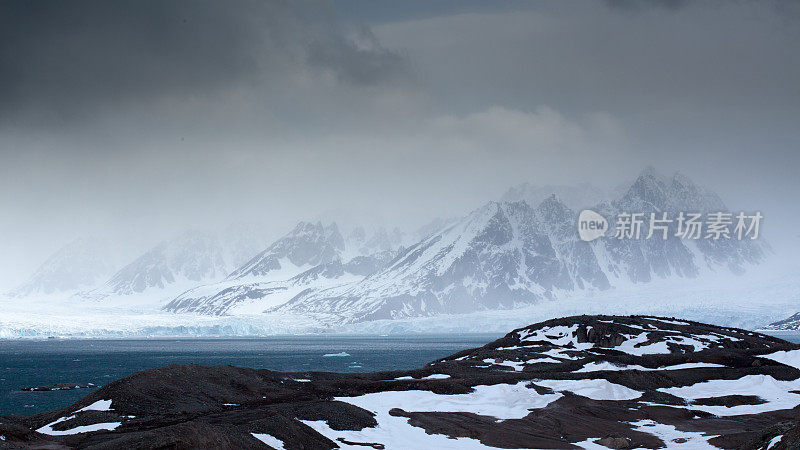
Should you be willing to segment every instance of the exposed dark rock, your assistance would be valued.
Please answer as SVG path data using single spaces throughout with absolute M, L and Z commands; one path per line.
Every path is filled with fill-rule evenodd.
M 98 387 L 92 383 L 87 383 L 83 384 L 79 383 L 60 383 L 60 384 L 25 387 L 21 388 L 22 391 L 53 391 L 64 390 L 85 389 Z
M 613 449 L 625 449 L 632 448 L 632 443 L 629 439 L 622 437 L 613 437 L 609 436 L 596 441 L 594 442 L 598 444 Z
M 700 398 L 693 401 L 692 404 L 698 405 L 715 406 L 724 406 L 728 407 L 742 405 L 755 405 L 767 403 L 767 401 L 755 395 L 722 395 L 724 396 L 714 397 Z
M 27 417 L 0 418 L 0 446 L 58 448 L 267 448 L 266 442 L 281 442 L 285 449 L 382 448 L 433 448 L 470 439 L 497 448 L 574 448 L 591 444 L 614 448 L 693 448 L 708 443 L 723 448 L 798 448 L 800 370 L 769 359 L 771 352 L 800 350 L 799 346 L 762 334 L 686 321 L 649 317 L 580 316 L 552 320 L 516 330 L 497 341 L 438 360 L 416 370 L 357 374 L 287 373 L 222 366 L 175 365 L 140 372 L 102 387 L 68 408 Z M 738 383 L 737 392 L 727 392 L 725 383 Z M 707 387 L 709 382 L 720 383 L 718 395 Z

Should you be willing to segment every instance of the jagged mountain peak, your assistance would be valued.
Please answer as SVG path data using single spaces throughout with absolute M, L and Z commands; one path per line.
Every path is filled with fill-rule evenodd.
M 616 239 L 611 232 L 605 238 L 590 242 L 580 241 L 576 232 L 577 214 L 555 194 L 550 194 L 534 207 L 524 201 L 490 201 L 473 210 L 462 219 L 420 241 L 403 252 L 386 268 L 355 284 L 305 292 L 275 310 L 297 312 L 325 311 L 340 315 L 347 321 L 399 318 L 512 307 L 558 296 L 562 293 L 577 290 L 603 290 L 622 283 L 651 281 L 655 277 L 696 277 L 706 265 L 711 271 L 721 267 L 740 268 L 744 262 L 758 262 L 758 252 L 747 250 L 750 243 L 726 242 L 715 244 L 684 242 L 673 234 L 670 239 Z M 712 204 L 715 197 L 681 174 L 666 178 L 651 168 L 644 171 L 620 199 L 594 206 L 609 219 L 620 212 L 673 212 L 676 205 L 694 205 L 692 209 L 702 209 Z
M 333 223 L 325 225 L 319 222 L 299 222 L 292 231 L 280 238 L 263 251 L 229 275 L 227 279 L 237 279 L 247 277 L 263 277 L 269 274 L 276 274 L 283 269 L 289 270 L 283 274 L 293 276 L 314 266 L 330 262 L 339 257 L 345 248 L 345 243 L 337 225 Z
M 671 206 L 673 210 L 688 212 L 700 212 L 723 211 L 728 209 L 718 195 L 707 189 L 694 183 L 690 178 L 680 173 L 676 173 L 673 177 L 669 188 L 670 196 L 672 202 Z
M 527 182 L 516 186 L 510 187 L 500 199 L 504 201 L 518 201 L 523 200 L 532 206 L 536 206 L 549 197 L 554 194 L 565 204 L 572 210 L 590 207 L 602 201 L 611 199 L 614 195 L 613 190 L 606 189 L 587 182 L 580 183 L 573 185 L 555 185 L 549 184 L 541 185 L 537 185 Z
M 211 234 L 199 231 L 187 231 L 170 240 L 162 241 L 116 273 L 106 284 L 106 290 L 123 295 L 140 293 L 151 288 L 162 288 L 181 281 L 197 282 L 221 278 L 227 271 L 223 255 L 223 251 L 216 237 Z
M 355 284 L 323 291 L 303 293 L 281 308 L 298 312 L 324 309 L 350 316 L 355 320 L 395 318 L 443 313 L 457 313 L 487 309 L 507 308 L 551 297 L 554 290 L 573 289 L 575 284 L 605 288 L 608 283 L 597 266 L 585 270 L 581 267 L 565 265 L 559 258 L 561 253 L 592 252 L 588 246 L 580 244 L 577 250 L 563 243 L 561 234 L 550 234 L 550 227 L 539 227 L 536 210 L 524 201 L 510 202 L 490 201 L 473 211 L 460 221 L 412 246 L 399 256 L 385 269 Z M 570 211 L 556 199 L 546 201 L 542 209 L 548 212 Z
M 559 221 L 566 222 L 568 223 L 574 212 L 554 194 L 553 194 L 541 202 L 536 209 L 537 212 L 541 218 L 548 222 Z
M 663 211 L 669 209 L 670 203 L 667 180 L 651 167 L 644 170 L 637 178 L 630 187 L 625 195 L 615 203 L 622 209 L 635 212 L 646 212 L 644 213 Z
M 627 212 L 699 212 L 722 211 L 726 210 L 725 205 L 717 195 L 709 190 L 697 184 L 687 176 L 677 172 L 671 177 L 666 177 L 651 167 L 644 170 L 620 199 L 611 203 L 618 209 Z

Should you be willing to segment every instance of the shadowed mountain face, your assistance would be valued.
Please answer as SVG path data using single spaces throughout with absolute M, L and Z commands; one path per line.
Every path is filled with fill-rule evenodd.
M 286 373 L 230 367 L 172 366 L 141 372 L 106 385 L 70 407 L 26 418 L 2 417 L 0 431 L 8 446 L 46 448 L 162 448 L 166 447 L 327 449 L 340 448 L 574 448 L 578 447 L 613 448 L 755 448 L 789 449 L 797 447 L 800 397 L 800 346 L 753 332 L 672 319 L 652 317 L 578 316 L 547 321 L 516 330 L 492 343 L 435 361 L 418 370 L 360 374 Z

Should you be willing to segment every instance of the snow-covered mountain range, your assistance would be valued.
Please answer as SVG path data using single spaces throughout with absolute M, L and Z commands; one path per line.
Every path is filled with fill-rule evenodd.
M 203 283 L 223 279 L 232 271 L 241 266 L 265 246 L 268 241 L 264 232 L 257 224 L 232 224 L 212 232 L 188 231 L 156 244 L 126 263 L 123 254 L 106 239 L 85 238 L 79 239 L 60 249 L 47 259 L 28 281 L 8 293 L 13 298 L 55 296 L 66 299 L 100 299 L 116 296 L 141 297 L 148 293 L 147 298 L 173 297 L 188 288 Z
M 611 234 L 590 243 L 579 240 L 575 228 L 577 214 L 552 194 L 534 208 L 525 202 L 492 202 L 473 212 L 458 223 L 408 248 L 387 268 L 359 282 L 323 289 L 305 291 L 272 311 L 299 313 L 333 313 L 348 322 L 462 313 L 484 310 L 511 308 L 555 297 L 576 290 L 602 290 L 623 284 L 648 282 L 657 277 L 698 277 L 702 272 L 724 270 L 742 272 L 747 266 L 760 263 L 765 255 L 761 244 L 753 241 L 711 240 L 682 240 L 676 237 L 673 224 L 669 239 L 617 239 Z M 620 199 L 598 204 L 595 209 L 608 218 L 622 212 L 700 212 L 725 211 L 725 206 L 717 196 L 702 189 L 680 174 L 668 179 L 650 169 L 641 174 Z
M 375 247 L 376 252 L 364 255 L 367 242 L 381 242 L 381 236 L 387 236 L 383 230 L 370 237 L 360 238 L 361 234 L 358 230 L 357 238 L 344 240 L 336 224 L 324 225 L 320 222 L 300 222 L 294 229 L 273 243 L 220 282 L 197 287 L 182 294 L 165 306 L 167 310 L 175 312 L 189 312 L 209 314 L 229 314 L 232 309 L 249 312 L 261 312 L 267 307 L 280 304 L 292 298 L 304 290 L 324 287 L 356 281 L 381 269 L 395 256 L 395 250 L 388 241 Z
M 575 230 L 577 215 L 554 194 L 533 206 L 524 201 L 491 202 L 409 246 L 392 247 L 401 239 L 390 240 L 385 233 L 379 234 L 386 246 L 375 246 L 372 256 L 359 245 L 367 240 L 356 233 L 357 239 L 343 239 L 336 226 L 303 223 L 228 277 L 225 282 L 188 291 L 167 305 L 167 311 L 215 314 L 257 313 L 267 311 L 274 313 L 333 316 L 343 323 L 461 313 L 497 309 L 508 309 L 559 297 L 577 291 L 601 291 L 617 286 L 673 277 L 694 278 L 710 271 L 741 272 L 765 258 L 765 247 L 758 241 L 716 240 L 680 240 L 671 224 L 669 239 L 617 239 L 611 234 L 592 242 L 580 241 Z M 616 200 L 599 202 L 594 208 L 608 218 L 622 212 L 706 212 L 726 210 L 720 199 L 679 174 L 667 179 L 649 168 Z
M 656 280 L 698 278 L 710 272 L 739 274 L 764 261 L 768 246 L 761 240 L 684 240 L 675 236 L 675 223 L 669 225 L 668 239 L 616 239 L 611 232 L 592 242 L 581 241 L 576 230 L 578 211 L 569 206 L 589 204 L 601 197 L 588 185 L 572 190 L 554 189 L 572 195 L 568 205 L 554 192 L 535 204 L 523 199 L 489 202 L 461 218 L 435 221 L 414 233 L 380 227 L 353 227 L 343 233 L 335 223 L 299 222 L 292 230 L 269 245 L 252 227 L 229 228 L 225 234 L 190 232 L 157 245 L 123 267 L 98 287 L 83 291 L 80 297 L 98 300 L 113 297 L 147 298 L 166 312 L 211 315 L 255 315 L 324 317 L 327 323 L 348 324 L 376 320 L 394 320 L 515 308 L 581 293 L 598 293 L 619 287 L 649 283 Z M 599 201 L 591 208 L 610 220 L 623 212 L 645 213 L 643 230 L 647 230 L 649 213 L 710 212 L 727 210 L 720 198 L 679 174 L 667 178 L 648 168 L 625 191 L 613 198 Z M 540 196 L 542 190 L 529 187 L 505 194 L 507 198 Z M 50 286 L 47 275 L 58 271 L 40 271 L 35 278 L 39 286 Z

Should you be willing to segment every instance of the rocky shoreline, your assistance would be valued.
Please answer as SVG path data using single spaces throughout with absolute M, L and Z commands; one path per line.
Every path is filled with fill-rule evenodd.
M 54 391 L 67 390 L 84 389 L 88 389 L 97 387 L 94 383 L 61 383 L 60 384 L 48 385 L 25 387 L 21 388 L 21 391 Z
M 781 450 L 800 446 L 800 368 L 800 346 L 755 332 L 673 319 L 637 316 L 577 316 L 551 320 L 515 330 L 497 341 L 438 360 L 416 370 L 355 374 L 315 372 L 289 373 L 224 366 L 175 365 L 139 372 L 101 387 L 69 407 L 28 417 L 0 416 L 0 448 L 273 448 L 277 449 L 544 448 L 736 448 Z

